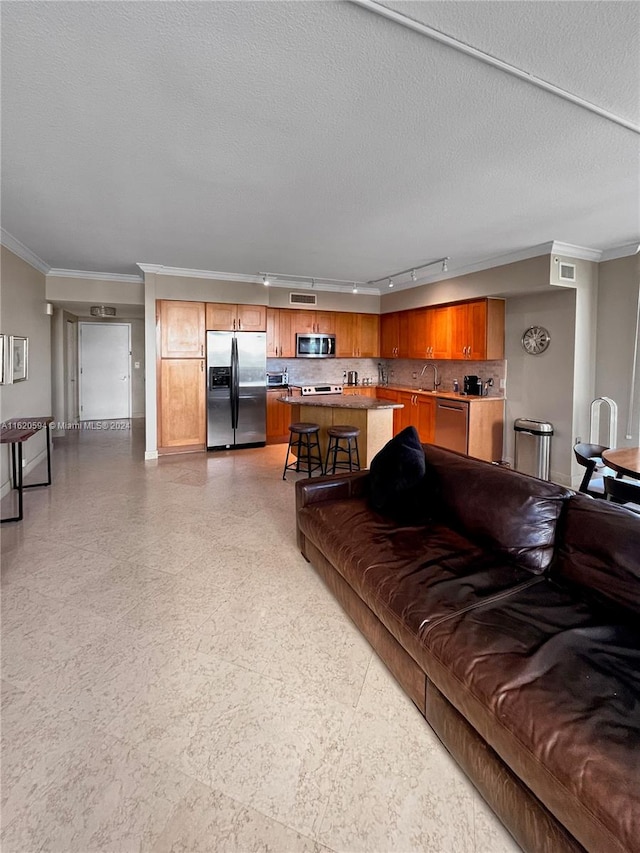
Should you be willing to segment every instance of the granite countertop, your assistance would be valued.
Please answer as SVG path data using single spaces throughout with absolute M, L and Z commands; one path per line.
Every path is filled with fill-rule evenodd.
M 421 391 L 410 386 L 394 385 L 389 385 L 385 386 L 377 386 L 386 390 L 393 391 L 404 392 L 412 394 L 421 394 L 427 397 L 431 397 L 462 401 L 463 402 L 486 402 L 498 400 L 504 401 L 505 397 L 501 394 L 495 394 L 492 396 L 482 396 L 469 395 L 469 396 L 451 391 L 439 391 L 435 392 L 429 391 Z
M 322 407 L 351 409 L 370 410 L 404 408 L 403 404 L 356 395 L 332 395 L 281 396 L 278 401 L 292 405 L 300 405 Z

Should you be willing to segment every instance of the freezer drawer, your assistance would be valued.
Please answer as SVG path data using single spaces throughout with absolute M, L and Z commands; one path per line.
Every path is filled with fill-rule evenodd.
M 436 406 L 435 432 L 434 443 L 441 447 L 467 454 L 468 450 L 469 404 L 455 401 L 443 400 L 438 400 Z

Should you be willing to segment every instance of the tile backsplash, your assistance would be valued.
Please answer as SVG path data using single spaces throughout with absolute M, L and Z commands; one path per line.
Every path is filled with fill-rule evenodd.
M 427 360 L 399 359 L 301 359 L 292 358 L 288 359 L 267 359 L 267 370 L 275 372 L 288 368 L 290 385 L 343 384 L 345 371 L 357 370 L 360 384 L 365 379 L 370 379 L 371 384 L 378 384 L 379 364 L 388 378 L 388 383 L 418 388 L 422 383 L 431 388 L 432 370 L 428 371 L 421 383 L 420 374 Z M 437 366 L 441 383 L 440 390 L 453 391 L 453 380 L 457 379 L 462 390 L 464 375 L 478 375 L 482 381 L 493 379 L 493 387 L 489 389 L 489 396 L 503 396 L 505 392 L 499 388 L 501 380 L 506 380 L 506 360 L 482 361 L 444 361 L 433 361 Z

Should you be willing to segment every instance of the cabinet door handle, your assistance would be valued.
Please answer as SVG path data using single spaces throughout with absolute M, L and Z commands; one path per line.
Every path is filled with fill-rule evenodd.
M 205 361 L 201 360 L 201 372 L 205 371 L 204 370 L 204 362 Z
M 238 319 L 238 329 L 241 330 L 241 321 L 242 320 Z
M 202 343 L 200 346 L 201 354 L 201 356 L 204 356 L 204 346 Z

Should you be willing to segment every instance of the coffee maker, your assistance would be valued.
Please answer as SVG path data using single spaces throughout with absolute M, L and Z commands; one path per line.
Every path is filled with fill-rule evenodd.
M 463 394 L 470 396 L 482 396 L 483 394 L 482 380 L 476 375 L 465 375 L 463 382 Z

